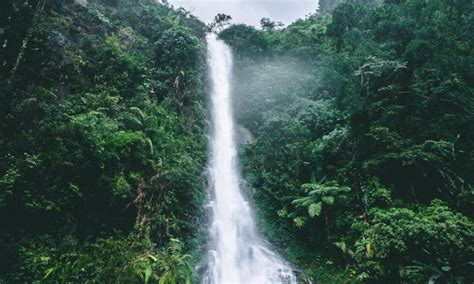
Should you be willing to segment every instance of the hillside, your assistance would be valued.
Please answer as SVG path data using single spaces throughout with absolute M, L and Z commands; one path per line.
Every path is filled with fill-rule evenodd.
M 1 17 L 0 61 L 2 65 L 0 77 L 0 282 L 10 283 L 39 281 L 55 283 L 114 282 L 126 283 L 162 279 L 185 281 L 191 279 L 192 268 L 188 264 L 193 261 L 187 253 L 194 250 L 204 196 L 201 174 L 205 162 L 207 145 L 203 130 L 206 113 L 204 106 L 205 52 L 204 45 L 205 25 L 190 15 L 150 0 L 130 1 L 50 1 L 40 0 L 18 1 L 6 2 L 6 17 Z
M 232 47 L 236 58 L 234 92 L 237 119 L 254 135 L 255 142 L 241 147 L 241 162 L 245 177 L 255 190 L 251 193 L 258 210 L 262 230 L 288 258 L 304 270 L 307 275 L 326 283 L 471 283 L 474 278 L 472 263 L 474 244 L 473 200 L 474 136 L 474 58 L 473 1 L 437 1 L 408 0 L 404 1 L 387 1 L 382 5 L 340 4 L 331 15 L 315 14 L 281 29 L 266 25 L 262 30 L 243 25 L 232 25 L 219 34 Z

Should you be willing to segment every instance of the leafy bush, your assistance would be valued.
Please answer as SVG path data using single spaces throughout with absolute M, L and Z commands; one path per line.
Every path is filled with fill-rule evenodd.
M 1 32 L 2 56 L 7 72 L 0 72 L 0 225 L 0 282 L 63 282 L 72 283 L 95 282 L 141 283 L 158 282 L 163 283 L 190 282 L 191 272 L 189 251 L 194 250 L 204 195 L 201 173 L 206 157 L 206 143 L 203 129 L 205 114 L 202 107 L 204 68 L 201 61 L 204 57 L 203 32 L 205 25 L 196 19 L 151 0 L 129 1 L 91 1 L 85 6 L 69 1 L 34 1 L 9 1 L 6 17 L 8 23 Z M 174 49 L 176 43 L 180 43 L 180 50 Z M 164 47 L 167 52 L 156 55 Z
M 414 282 L 470 283 L 474 279 L 470 260 L 473 256 L 472 224 L 474 148 L 473 107 L 472 44 L 472 3 L 468 1 L 436 1 L 409 0 L 402 1 L 339 1 L 332 6 L 322 1 L 324 12 L 334 10 L 331 16 L 315 13 L 282 29 L 258 30 L 248 26 L 234 25 L 219 34 L 231 46 L 236 56 L 234 93 L 238 120 L 256 137 L 253 144 L 242 146 L 242 160 L 244 175 L 255 189 L 254 197 L 262 227 L 271 240 L 285 249 L 286 257 L 305 269 L 307 274 L 322 282 Z M 370 2 L 377 2 L 381 5 L 364 5 Z

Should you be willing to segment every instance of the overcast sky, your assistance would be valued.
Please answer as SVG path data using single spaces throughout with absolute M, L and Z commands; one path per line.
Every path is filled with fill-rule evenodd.
M 207 23 L 211 22 L 214 16 L 218 13 L 223 13 L 231 15 L 233 19 L 231 23 L 243 23 L 251 25 L 259 26 L 260 18 L 267 17 L 275 21 L 280 21 L 287 25 L 299 18 L 304 18 L 307 14 L 316 12 L 318 4 L 318 0 L 219 0 L 169 0 L 176 8 L 183 7 L 202 20 Z

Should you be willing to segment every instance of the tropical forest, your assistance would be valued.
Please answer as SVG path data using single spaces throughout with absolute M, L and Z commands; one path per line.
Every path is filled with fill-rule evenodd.
M 0 283 L 25 283 L 290 284 L 303 283 L 474 283 L 474 2 L 470 0 L 343 0 L 191 1 L 157 0 L 3 0 L 0 4 Z M 263 9 L 246 12 L 253 5 Z

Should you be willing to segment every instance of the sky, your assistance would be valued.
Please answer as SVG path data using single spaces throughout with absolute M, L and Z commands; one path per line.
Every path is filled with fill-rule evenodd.
M 182 7 L 189 11 L 203 21 L 207 23 L 211 22 L 214 16 L 218 13 L 224 13 L 232 16 L 232 23 L 243 23 L 251 25 L 258 26 L 261 18 L 266 17 L 276 21 L 280 21 L 287 25 L 299 18 L 304 19 L 306 15 L 315 12 L 318 6 L 318 0 L 219 0 L 168 0 L 172 4 L 177 8 Z

